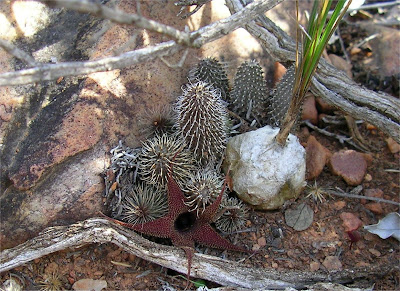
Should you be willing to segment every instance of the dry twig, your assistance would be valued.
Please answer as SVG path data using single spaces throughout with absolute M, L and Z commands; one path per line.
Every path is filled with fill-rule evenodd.
M 138 14 L 131 14 L 115 9 L 110 8 L 105 5 L 86 0 L 67 0 L 69 1 L 61 0 L 37 0 L 52 7 L 64 8 L 84 13 L 88 13 L 102 18 L 111 20 L 113 22 L 121 24 L 134 25 L 138 27 L 166 35 L 174 39 L 177 43 L 181 44 L 190 45 L 192 38 L 196 36 L 188 33 L 180 31 L 172 27 L 146 18 Z
M 143 62 L 152 60 L 158 57 L 170 55 L 177 53 L 185 47 L 174 41 L 168 41 L 152 46 L 132 51 L 127 52 L 119 56 L 103 58 L 95 61 L 75 62 L 67 62 L 55 64 L 44 64 L 40 66 L 15 72 L 8 72 L 0 75 L 0 86 L 13 85 L 19 85 L 59 79 L 59 77 L 84 75 L 96 72 L 107 71 L 125 68 Z M 248 21 L 255 18 L 258 15 L 272 8 L 284 0 L 262 0 L 250 4 L 244 9 L 227 18 L 213 23 L 189 34 L 189 37 L 191 41 L 190 46 L 196 47 L 200 47 L 204 44 L 217 39 L 244 25 Z M 115 19 L 112 13 L 103 11 L 102 17 L 107 17 L 111 14 L 110 18 Z M 59 1 L 65 3 L 70 1 Z M 158 29 L 155 22 L 155 29 Z
M 394 201 L 388 200 L 382 198 L 365 196 L 363 195 L 358 195 L 344 192 L 344 191 L 338 188 L 337 187 L 338 191 L 331 190 L 327 189 L 324 189 L 324 192 L 330 195 L 333 195 L 341 197 L 359 199 L 363 199 L 377 202 L 381 203 L 385 203 L 395 205 L 398 207 L 400 207 L 400 203 Z
M 132 231 L 101 218 L 92 218 L 69 226 L 61 226 L 48 228 L 36 237 L 14 248 L 3 251 L 0 255 L 0 272 L 6 271 L 51 253 L 92 243 L 113 243 L 128 252 L 142 258 L 185 274 L 187 270 L 187 260 L 182 249 L 161 245 L 151 242 Z M 207 255 L 195 253 L 192 264 L 192 275 L 199 278 L 203 278 L 225 286 L 236 286 L 253 289 L 261 288 L 264 290 L 269 289 L 302 288 L 306 286 L 325 281 L 346 283 L 351 282 L 358 278 L 362 279 L 368 276 L 381 275 L 391 270 L 391 266 L 375 268 L 368 270 L 346 270 L 327 274 L 321 271 L 317 272 L 296 271 L 286 270 L 282 272 L 273 269 L 251 268 L 238 263 Z
M 19 59 L 25 63 L 30 66 L 34 66 L 38 64 L 37 63 L 34 58 L 27 53 L 17 47 L 11 43 L 3 39 L 0 39 L 0 47 L 1 47 L 10 54 Z
M 312 89 L 316 94 L 322 97 L 330 104 L 339 108 L 356 119 L 362 119 L 374 125 L 400 143 L 400 100 L 384 93 L 378 93 L 359 86 L 344 73 L 338 70 L 323 59 L 321 59 L 315 76 L 312 81 Z M 269 19 L 262 15 L 255 20 L 247 23 L 244 27 L 257 39 L 263 47 L 272 57 L 281 62 L 294 61 L 295 57 L 296 45 L 294 40 L 278 27 Z M 226 2 L 232 14 L 244 8 L 240 0 L 228 0 Z

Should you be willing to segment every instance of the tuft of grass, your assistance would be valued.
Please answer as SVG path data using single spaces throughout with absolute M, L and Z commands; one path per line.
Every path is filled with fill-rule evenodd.
M 300 32 L 300 28 L 297 29 L 297 37 L 295 79 L 291 101 L 288 110 L 282 123 L 280 131 L 275 140 L 281 145 L 285 145 L 288 134 L 295 123 L 301 106 L 304 100 L 305 95 L 310 87 L 311 81 L 323 52 L 330 38 L 349 7 L 351 0 L 338 0 L 330 18 L 328 19 L 329 10 L 332 5 L 333 0 L 315 0 L 310 15 L 306 31 L 302 34 L 302 45 L 301 50 L 299 44 Z M 298 0 L 296 0 L 297 16 L 297 21 L 299 18 Z

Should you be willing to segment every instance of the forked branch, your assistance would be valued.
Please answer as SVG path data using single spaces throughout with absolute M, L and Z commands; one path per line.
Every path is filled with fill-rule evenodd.
M 60 77 L 86 75 L 91 73 L 125 68 L 139 63 L 152 60 L 158 57 L 173 55 L 186 47 L 172 40 L 152 46 L 132 51 L 127 52 L 121 55 L 113 57 L 106 57 L 95 61 L 73 62 L 67 62 L 55 64 L 41 64 L 33 68 L 0 74 L 0 86 L 13 85 L 19 85 L 45 81 L 55 80 Z M 240 27 L 258 15 L 272 8 L 284 0 L 261 0 L 252 3 L 231 16 L 201 28 L 189 34 L 190 44 L 183 40 L 181 41 L 189 46 L 198 48 L 207 43 L 222 37 Z M 86 5 L 84 11 L 94 13 L 99 13 L 103 17 L 107 17 L 114 21 L 118 19 L 117 15 L 123 12 L 105 10 L 105 8 L 96 4 L 97 10 L 85 1 Z M 155 22 L 151 22 L 154 26 L 152 30 L 162 33 L 166 33 L 166 27 L 160 26 Z M 184 34 L 172 35 L 178 31 L 172 32 L 168 35 L 175 38 L 184 37 Z M 74 1 L 76 7 L 71 4 L 71 8 L 84 10 L 77 4 L 81 1 Z M 68 1 L 57 1 L 63 5 L 67 5 Z M 124 17 L 130 18 L 123 13 Z

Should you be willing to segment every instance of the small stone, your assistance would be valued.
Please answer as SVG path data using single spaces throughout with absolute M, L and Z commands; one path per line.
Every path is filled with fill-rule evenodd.
M 271 267 L 275 269 L 278 268 L 278 264 L 275 262 L 271 264 Z
M 261 248 L 260 245 L 256 244 L 254 244 L 252 248 L 252 251 L 257 251 Z
M 257 244 L 261 247 L 267 246 L 266 245 L 266 241 L 265 237 L 262 237 L 257 240 Z
M 340 215 L 341 220 L 342 218 L 344 228 L 346 232 L 351 231 L 357 230 L 359 227 L 363 225 L 362 221 L 354 214 L 349 212 L 342 212 Z
M 76 276 L 76 272 L 73 270 L 72 269 L 69 273 L 69 275 L 70 277 L 75 278 Z
M 321 263 L 317 262 L 314 261 L 310 263 L 310 270 L 311 272 L 315 272 L 315 271 L 319 270 L 320 266 L 320 264 Z
M 82 279 L 73 284 L 72 288 L 75 290 L 87 290 L 100 291 L 103 289 L 107 288 L 107 282 L 104 280 L 83 279 Z
M 378 257 L 382 256 L 381 255 L 381 254 L 378 250 L 374 249 L 369 249 L 369 252 L 375 256 Z
M 367 173 L 364 178 L 364 181 L 369 182 L 373 181 L 372 180 L 372 176 L 368 173 Z
M 399 144 L 390 137 L 386 139 L 386 142 L 388 146 L 390 152 L 394 154 L 394 153 L 398 153 L 400 150 L 400 144 Z
M 322 264 L 328 271 L 338 270 L 342 270 L 342 264 L 337 256 L 327 256 Z
M 366 125 L 366 129 L 372 131 L 373 130 L 377 130 L 377 127 L 375 125 L 368 123 Z
M 336 201 L 333 205 L 333 207 L 335 210 L 339 210 L 343 209 L 346 205 L 346 202 L 341 200 L 340 201 Z
M 301 119 L 304 120 L 309 120 L 312 124 L 317 125 L 318 123 L 318 112 L 316 108 L 316 104 L 315 97 L 311 94 L 307 96 L 306 97 L 302 106 L 302 112 Z
M 310 136 L 308 139 L 306 149 L 306 179 L 309 180 L 314 179 L 320 175 L 326 163 L 329 159 L 330 153 L 328 149 L 327 149 L 318 142 L 314 136 Z
M 361 184 L 366 173 L 367 167 L 367 162 L 365 159 L 364 155 L 360 153 L 353 150 L 341 150 L 341 151 L 334 153 L 330 160 L 329 164 L 332 172 L 334 174 L 342 177 L 348 185 L 355 186 Z
M 350 53 L 351 55 L 355 55 L 361 52 L 362 50 L 358 47 L 354 47 L 350 50 Z
M 372 202 L 367 204 L 366 203 L 365 207 L 372 212 L 376 214 L 383 214 L 383 209 L 381 204 L 376 202 Z
M 383 198 L 383 191 L 381 189 L 377 188 L 373 188 L 369 189 L 365 189 L 364 191 L 364 195 L 368 197 L 372 197 Z

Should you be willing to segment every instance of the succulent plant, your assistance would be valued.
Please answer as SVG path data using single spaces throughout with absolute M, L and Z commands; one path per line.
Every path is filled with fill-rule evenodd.
M 105 188 L 105 196 L 107 200 L 106 204 L 113 213 L 120 212 L 120 204 L 122 197 L 121 188 L 125 185 L 135 183 L 138 169 L 138 160 L 141 150 L 138 148 L 132 149 L 122 144 L 122 141 L 119 141 L 118 145 L 110 151 L 111 155 L 111 164 L 109 168 L 105 170 L 104 174 Z
M 220 205 L 220 208 L 223 213 L 215 222 L 216 227 L 220 230 L 227 233 L 231 233 L 242 229 L 246 222 L 246 217 L 248 212 L 246 206 L 238 199 L 234 197 L 230 197 L 232 198 L 227 198 L 223 199 Z
M 144 112 L 139 116 L 139 120 L 140 132 L 146 137 L 150 137 L 156 135 L 156 134 L 161 135 L 165 133 L 171 134 L 173 131 L 174 120 L 171 107 L 168 103 L 167 105 L 158 105 Z
M 222 64 L 215 58 L 207 57 L 209 58 L 202 59 L 194 68 L 190 70 L 189 75 L 189 80 L 193 83 L 200 81 L 203 81 L 214 87 L 216 89 L 220 89 L 221 93 L 221 98 L 226 101 L 229 100 L 229 81 L 226 73 L 224 69 Z
M 201 171 L 191 175 L 190 179 L 183 190 L 185 194 L 185 204 L 191 208 L 191 211 L 196 211 L 198 215 L 204 211 L 206 207 L 213 202 L 217 198 L 221 191 L 223 187 L 223 179 L 218 175 L 214 169 L 209 167 L 205 168 Z
M 264 78 L 262 69 L 258 62 L 254 60 L 250 61 L 246 61 L 240 65 L 237 71 L 234 82 L 234 86 L 230 94 L 232 103 L 235 111 L 244 118 L 249 119 L 252 117 L 257 119 L 261 118 L 263 113 L 266 109 L 267 105 L 268 90 Z
M 280 127 L 282 122 L 285 115 L 288 110 L 289 105 L 292 98 L 294 82 L 295 82 L 295 65 L 291 65 L 287 70 L 280 81 L 272 92 L 270 99 L 270 104 L 268 108 L 268 113 L 269 125 Z
M 167 213 L 168 207 L 167 195 L 161 191 L 147 185 L 136 184 L 136 185 L 130 184 L 125 186 L 122 188 L 123 198 L 121 202 L 122 207 L 120 217 L 122 221 L 132 224 L 142 224 L 156 219 L 163 216 Z
M 48 274 L 43 274 L 42 276 L 43 280 L 40 281 L 38 285 L 39 289 L 45 291 L 52 291 L 65 290 L 63 287 L 63 283 L 61 279 L 61 275 L 59 273 L 55 272 Z
M 229 130 L 228 126 L 228 114 L 223 101 L 220 96 L 220 92 L 205 82 L 199 80 L 199 82 L 187 84 L 183 89 L 183 94 L 178 97 L 176 106 L 177 120 L 177 125 L 180 133 L 186 142 L 189 148 L 194 154 L 197 160 L 204 164 L 221 157 L 225 149 Z
M 172 135 L 162 134 L 164 135 L 157 135 L 151 139 L 145 141 L 142 145 L 142 151 L 140 156 L 139 173 L 140 178 L 147 183 L 153 185 L 157 188 L 164 189 L 167 183 L 169 173 L 171 172 L 171 166 L 173 166 L 173 171 L 172 176 L 177 183 L 181 185 L 187 180 L 191 172 L 196 169 L 195 162 L 191 152 L 185 149 L 185 143 L 183 139 L 176 134 Z

